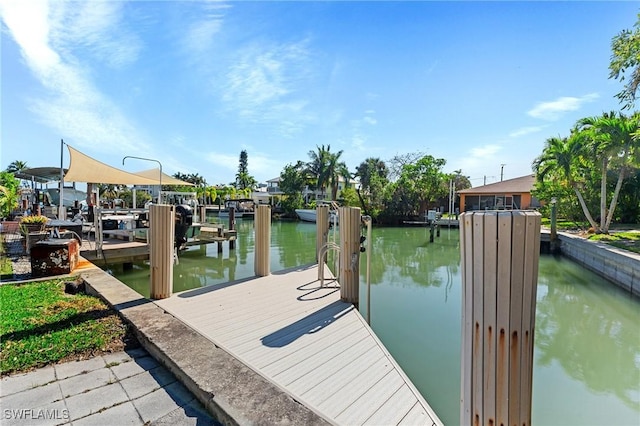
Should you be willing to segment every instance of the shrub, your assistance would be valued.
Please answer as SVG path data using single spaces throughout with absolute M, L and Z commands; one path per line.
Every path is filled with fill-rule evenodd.
M 20 220 L 20 224 L 39 224 L 44 225 L 50 219 L 43 215 L 31 215 L 29 216 L 23 216 Z

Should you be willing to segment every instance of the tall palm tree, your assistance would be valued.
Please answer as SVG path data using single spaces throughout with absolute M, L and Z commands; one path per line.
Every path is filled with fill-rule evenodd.
M 324 196 L 326 187 L 331 187 L 331 197 L 334 201 L 337 197 L 337 194 L 340 178 L 344 178 L 347 184 L 349 183 L 351 176 L 345 163 L 339 161 L 343 152 L 342 150 L 332 154 L 330 150 L 330 145 L 323 146 L 317 147 L 317 151 L 309 151 L 309 156 L 311 160 L 307 165 L 306 172 L 315 179 L 316 184 L 316 188 L 320 190 L 322 198 Z
M 577 179 L 581 171 L 581 162 L 584 151 L 583 140 L 574 134 L 568 138 L 559 138 L 553 137 L 546 140 L 542 154 L 533 162 L 533 168 L 539 181 L 543 181 L 547 177 L 555 177 L 560 180 L 563 185 L 568 186 L 573 189 L 578 199 L 584 214 L 591 226 L 595 229 L 600 229 L 590 213 L 580 189 L 579 183 Z
M 311 160 L 311 161 L 307 163 L 306 173 L 312 177 L 315 182 L 316 189 L 320 190 L 322 198 L 324 196 L 325 190 L 328 184 L 329 184 L 330 176 L 328 172 L 328 164 L 330 161 L 330 144 L 326 148 L 323 144 L 321 147 L 316 147 L 317 151 L 310 150 L 308 154 Z
M 640 149 L 638 145 L 638 137 L 639 113 L 635 114 L 631 117 L 627 117 L 620 113 L 605 113 L 600 117 L 590 117 L 579 120 L 576 126 L 577 137 L 583 138 L 585 145 L 589 148 L 595 162 L 600 161 L 601 165 L 600 223 L 600 232 L 608 233 L 624 178 L 628 168 L 639 165 Z M 607 172 L 613 167 L 618 173 L 617 183 L 607 212 Z
M 339 160 L 343 152 L 342 150 L 334 154 L 330 153 L 329 152 L 327 166 L 327 173 L 331 189 L 331 199 L 336 201 L 340 179 L 342 178 L 345 183 L 345 187 L 350 184 L 351 175 L 345 163 L 340 161 Z

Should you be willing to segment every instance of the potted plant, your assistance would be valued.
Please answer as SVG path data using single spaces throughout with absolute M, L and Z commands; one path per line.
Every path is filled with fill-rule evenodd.
M 20 226 L 21 232 L 25 235 L 32 232 L 37 232 L 44 231 L 46 223 L 48 222 L 49 218 L 43 215 L 31 215 L 29 216 L 25 216 L 20 219 Z

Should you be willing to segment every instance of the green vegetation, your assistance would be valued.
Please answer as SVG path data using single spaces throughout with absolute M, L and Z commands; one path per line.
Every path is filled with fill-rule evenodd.
M 569 137 L 555 137 L 547 139 L 543 152 L 532 164 L 537 176 L 537 183 L 533 194 L 542 200 L 549 200 L 554 196 L 558 201 L 560 212 L 565 216 L 570 215 L 577 221 L 581 213 L 596 233 L 608 233 L 614 218 L 618 222 L 640 222 L 640 208 L 637 200 L 639 178 L 640 154 L 639 132 L 640 114 L 636 113 L 630 117 L 612 112 L 604 114 L 600 117 L 591 117 L 578 120 Z M 622 208 L 616 210 L 620 199 Z M 632 185 L 624 185 L 626 180 Z
M 65 282 L 59 279 L 18 285 L 4 285 L 0 287 L 0 305 L 2 312 L 0 319 L 0 369 L 3 375 L 19 371 L 24 371 L 65 360 L 80 359 L 106 352 L 110 352 L 124 349 L 126 343 L 135 345 L 135 341 L 128 332 L 128 328 L 114 311 L 110 309 L 98 298 L 84 294 L 71 295 L 64 292 Z
M 596 234 L 590 232 L 589 223 L 584 221 L 579 222 L 563 219 L 558 219 L 556 223 L 556 227 L 558 231 L 563 231 L 573 233 L 577 233 L 585 237 L 590 240 L 602 242 L 609 245 L 637 253 L 640 253 L 640 225 L 621 225 L 613 226 L 610 234 Z M 550 219 L 543 217 L 541 223 L 543 227 L 550 228 Z
M 13 275 L 13 271 L 12 262 L 6 255 L 6 250 L 5 246 L 4 235 L 0 234 L 0 278 L 10 277 Z
M 617 232 L 610 234 L 589 235 L 589 240 L 599 241 L 623 249 L 635 252 L 636 253 L 640 253 L 640 231 L 630 231 L 626 232 Z
M 631 109 L 635 103 L 637 90 L 640 85 L 640 13 L 638 16 L 639 20 L 635 23 L 633 31 L 626 29 L 622 31 L 612 39 L 612 54 L 610 66 L 609 65 L 610 74 L 609 78 L 613 78 L 622 81 L 627 81 L 622 91 L 615 95 L 623 105 L 623 109 Z
M 19 187 L 20 181 L 16 178 L 15 178 L 13 173 L 8 171 L 2 171 L 0 174 L 0 218 L 8 218 L 13 210 L 18 207 L 19 193 Z

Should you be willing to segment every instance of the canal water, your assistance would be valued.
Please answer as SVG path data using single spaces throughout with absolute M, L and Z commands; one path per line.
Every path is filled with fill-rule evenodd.
M 540 260 L 536 315 L 533 382 L 532 425 L 640 425 L 640 302 L 594 274 L 561 257 L 542 256 Z M 427 228 L 373 228 L 372 251 L 361 256 L 361 311 L 366 317 L 366 256 L 370 254 L 371 310 L 371 327 L 446 425 L 459 425 L 461 309 L 461 292 L 459 234 L 457 229 L 445 229 L 431 244 Z M 174 292 L 254 276 L 254 242 L 253 221 L 237 220 L 238 238 L 235 250 L 229 251 L 226 242 L 220 254 L 215 244 L 192 247 L 179 255 L 179 264 L 174 267 Z M 288 222 L 273 222 L 271 234 L 271 272 L 314 262 L 315 240 L 315 224 Z M 116 277 L 145 296 L 149 296 L 149 265 L 142 262 L 126 270 L 117 264 L 106 268 Z

